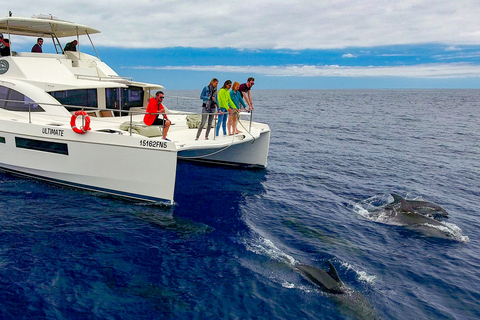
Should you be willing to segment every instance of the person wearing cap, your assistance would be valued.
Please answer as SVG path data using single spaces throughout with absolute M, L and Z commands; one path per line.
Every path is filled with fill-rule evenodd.
M 44 52 L 43 51 L 42 48 L 43 43 L 43 39 L 42 38 L 38 38 L 37 41 L 37 43 L 32 47 L 31 52 L 40 53 Z
M 10 44 L 8 39 L 4 39 L 3 35 L 4 34 L 0 33 L 0 56 L 10 56 Z
M 74 41 L 67 43 L 64 49 L 64 51 L 77 51 L 76 46 L 78 42 L 76 41 L 78 40 L 74 40 Z

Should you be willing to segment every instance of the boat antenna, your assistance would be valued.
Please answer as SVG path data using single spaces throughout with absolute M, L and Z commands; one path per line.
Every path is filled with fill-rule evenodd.
M 12 11 L 9 11 L 9 17 L 12 17 Z

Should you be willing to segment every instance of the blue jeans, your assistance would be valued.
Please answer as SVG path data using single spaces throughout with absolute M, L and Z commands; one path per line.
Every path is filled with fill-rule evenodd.
M 224 108 L 220 108 L 220 112 L 221 111 L 224 113 L 218 115 L 218 120 L 216 128 L 216 136 L 220 135 L 219 134 L 220 125 L 222 124 L 223 130 L 223 134 L 226 135 L 227 135 L 226 128 L 226 124 L 228 117 L 228 111 Z

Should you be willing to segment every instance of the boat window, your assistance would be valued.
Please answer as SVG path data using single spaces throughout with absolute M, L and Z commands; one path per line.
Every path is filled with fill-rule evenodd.
M 0 143 L 5 143 L 5 138 L 4 137 L 0 137 Z
M 76 111 L 81 109 L 81 107 L 86 107 L 97 108 L 98 104 L 97 93 L 97 89 L 77 89 L 75 90 L 55 91 L 50 93 L 53 97 L 66 106 L 67 110 L 72 111 Z M 80 107 L 73 107 L 78 106 Z
M 68 155 L 68 145 L 64 143 L 51 142 L 47 141 L 38 140 L 15 137 L 16 147 L 19 148 L 28 149 L 47 152 Z
M 144 92 L 143 88 L 131 86 L 127 88 L 106 88 L 106 105 L 108 109 L 115 109 L 128 110 L 133 107 L 143 107 L 143 98 Z
M 44 112 L 44 110 L 30 98 L 15 90 L 2 86 L 0 86 L 0 108 L 4 108 L 4 109 L 13 111 L 34 112 Z

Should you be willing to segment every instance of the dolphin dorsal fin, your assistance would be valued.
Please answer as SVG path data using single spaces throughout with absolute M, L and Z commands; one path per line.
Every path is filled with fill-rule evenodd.
M 328 260 L 329 267 L 329 271 L 328 269 L 327 274 L 331 276 L 335 281 L 341 283 L 341 281 L 339 277 L 338 273 L 333 264 L 329 261 Z
M 415 213 L 413 212 L 415 212 L 413 208 L 408 203 L 405 199 L 402 199 L 401 202 L 401 210 L 405 212 Z
M 411 205 L 407 202 L 407 200 L 400 196 L 396 194 L 391 194 L 394 199 L 394 204 L 396 203 L 400 203 L 400 209 L 401 211 L 414 213 L 415 212 Z
M 394 202 L 392 203 L 398 203 L 402 201 L 403 200 L 405 199 L 403 198 L 397 194 L 391 193 L 392 197 L 394 198 Z

